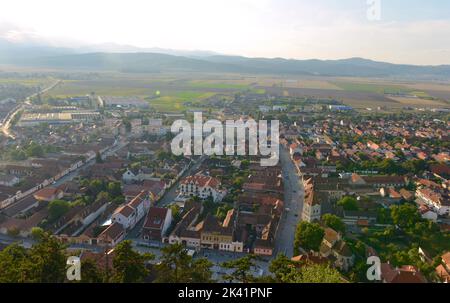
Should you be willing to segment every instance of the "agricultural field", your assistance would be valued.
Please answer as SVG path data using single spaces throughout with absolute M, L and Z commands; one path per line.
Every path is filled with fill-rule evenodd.
M 140 97 L 148 101 L 153 108 L 160 111 L 182 111 L 202 107 L 202 101 L 216 94 L 232 95 L 237 92 L 246 92 L 254 94 L 272 94 L 282 96 L 293 96 L 324 99 L 333 99 L 361 110 L 380 107 L 395 110 L 399 110 L 406 106 L 417 107 L 448 107 L 450 100 L 450 86 L 443 83 L 417 83 L 364 78 L 351 78 L 311 77 L 301 76 L 297 77 L 261 75 L 255 76 L 231 74 L 190 74 L 186 73 L 161 75 L 155 74 L 104 73 L 91 79 L 75 80 L 66 80 L 47 94 L 53 97 L 62 98 L 89 94 L 93 92 L 98 95 L 121 96 L 133 96 Z M 33 83 L 33 79 L 29 79 L 29 84 Z
M 251 87 L 248 82 L 235 82 L 241 80 L 216 79 L 205 79 L 203 75 L 198 79 L 194 79 L 185 75 L 160 77 L 153 75 L 115 74 L 106 74 L 94 79 L 86 80 L 65 80 L 50 92 L 43 97 L 65 98 L 73 96 L 77 96 L 95 93 L 96 95 L 119 96 L 133 96 L 140 97 L 148 101 L 153 108 L 159 111 L 182 111 L 202 106 L 201 102 L 205 99 L 213 96 L 218 93 L 225 94 L 231 94 L 241 91 L 250 91 L 256 93 L 264 93 L 264 90 L 256 90 Z

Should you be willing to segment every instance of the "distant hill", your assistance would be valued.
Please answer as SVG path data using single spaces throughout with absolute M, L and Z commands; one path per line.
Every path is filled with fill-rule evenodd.
M 199 72 L 224 72 L 256 74 L 297 75 L 336 76 L 355 77 L 388 77 L 418 79 L 450 79 L 450 65 L 428 66 L 400 65 L 374 61 L 361 58 L 355 58 L 339 60 L 300 60 L 277 58 L 270 59 L 266 58 L 250 58 L 238 56 L 215 55 L 209 52 L 201 51 L 196 52 L 155 49 L 155 52 L 93 52 L 81 54 L 77 50 L 36 45 L 12 45 L 0 39 L 0 63 L 5 63 L 25 66 L 58 69 L 83 70 L 103 70 L 125 72 L 155 72 L 176 71 Z M 134 48 L 127 46 L 117 46 L 117 50 L 131 50 Z
M 30 42 L 24 43 L 14 43 L 0 38 L 0 63 L 7 64 L 15 64 L 20 63 L 23 59 L 27 60 L 51 56 L 57 56 L 62 55 L 73 54 L 77 52 L 69 48 L 65 48 L 55 47 L 44 44 L 34 43 Z

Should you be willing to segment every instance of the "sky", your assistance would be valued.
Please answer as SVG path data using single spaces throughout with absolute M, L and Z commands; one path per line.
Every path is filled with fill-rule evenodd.
M 154 47 L 184 50 L 207 50 L 225 54 L 255 57 L 279 57 L 301 59 L 335 59 L 359 57 L 388 62 L 427 65 L 450 64 L 450 1 L 439 0 L 226 0 L 28 0 L 2 0 L 0 12 L 0 37 L 16 42 L 31 41 L 67 47 L 76 47 L 109 43 L 149 48 Z M 380 18 L 369 18 L 367 12 L 380 12 L 369 15 Z M 372 10 L 378 6 L 371 2 L 379 2 L 380 10 Z

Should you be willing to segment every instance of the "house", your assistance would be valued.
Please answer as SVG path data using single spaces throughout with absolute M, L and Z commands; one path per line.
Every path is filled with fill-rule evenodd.
M 174 229 L 171 233 L 169 237 L 169 243 L 174 244 L 178 243 L 190 248 L 200 249 L 200 225 L 196 224 L 196 222 L 201 211 L 201 205 L 196 203 L 190 203 L 185 205 L 182 218 L 177 224 Z
M 195 175 L 193 176 L 189 176 L 181 180 L 179 188 L 180 194 L 184 196 L 194 196 L 198 197 L 202 199 L 212 198 L 214 202 L 220 202 L 226 194 L 225 190 L 221 189 L 221 184 L 219 179 L 213 177 L 202 175 Z
M 54 200 L 63 198 L 64 194 L 65 193 L 61 190 L 57 188 L 50 187 L 46 187 L 38 191 L 33 195 L 36 200 L 50 202 Z
M 151 207 L 148 212 L 142 231 L 142 235 L 143 239 L 148 240 L 161 240 L 165 236 L 168 229 L 171 225 L 172 221 L 172 212 L 170 208 Z
M 351 177 L 351 184 L 355 186 L 369 186 L 375 189 L 379 189 L 384 187 L 391 188 L 389 187 L 395 188 L 404 187 L 407 183 L 405 177 L 399 176 L 361 176 L 355 173 Z
M 132 183 L 136 181 L 139 181 L 139 177 L 138 179 L 139 172 L 137 170 L 133 170 L 129 168 L 127 168 L 127 169 L 122 175 L 122 179 L 124 183 L 128 184 Z
M 426 219 L 435 222 L 437 222 L 438 217 L 437 213 L 433 211 L 426 205 L 422 205 L 419 207 L 419 211 L 423 219 Z
M 133 228 L 135 223 L 136 223 L 136 210 L 132 207 L 127 204 L 124 205 L 116 209 L 112 216 L 112 222 L 118 223 L 128 230 Z
M 10 217 L 14 217 L 23 214 L 34 208 L 39 206 L 39 201 L 35 199 L 32 195 L 30 195 L 26 197 L 7 207 L 2 210 L 4 214 L 5 214 Z
M 400 192 L 401 195 L 403 199 L 407 201 L 411 201 L 414 200 L 414 193 L 412 193 L 412 192 L 405 189 L 401 189 Z
M 243 243 L 235 239 L 235 235 L 233 231 L 233 226 L 229 222 L 233 220 L 224 220 L 224 224 L 220 224 L 217 219 L 213 215 L 208 214 L 204 220 L 199 223 L 201 242 L 201 246 L 202 248 L 219 250 L 235 252 L 243 252 Z M 231 215 L 234 216 L 235 212 Z
M 321 204 L 319 198 L 319 194 L 314 191 L 314 185 L 312 179 L 309 179 L 304 182 L 305 194 L 303 207 L 302 214 L 302 220 L 309 222 L 319 221 L 321 217 Z
M 264 227 L 254 243 L 254 254 L 257 255 L 268 256 L 272 256 L 275 246 L 275 239 L 276 233 L 278 226 L 278 217 L 272 216 L 269 221 Z
M 93 260 L 98 267 L 98 268 L 102 269 L 106 269 L 112 272 L 114 267 L 113 266 L 113 262 L 115 254 L 114 248 L 110 250 L 105 252 L 100 253 L 87 250 L 82 250 L 80 256 L 81 263 L 87 260 Z
M 387 263 L 381 263 L 381 278 L 383 283 L 427 283 L 427 281 L 421 273 L 415 266 L 407 265 L 401 267 L 393 268 L 391 264 Z
M 448 179 L 448 178 L 450 175 L 450 166 L 449 166 L 445 164 L 433 164 L 431 165 L 430 166 L 430 170 L 436 177 L 444 179 Z
M 116 222 L 122 225 L 125 230 L 129 230 L 133 228 L 145 215 L 150 207 L 150 202 L 148 193 L 143 191 L 139 194 L 128 203 L 117 208 L 114 212 L 112 216 L 112 222 Z
M 116 222 L 115 222 L 110 225 L 97 237 L 98 245 L 112 247 L 114 247 L 124 239 L 125 235 L 125 231 L 124 227 L 120 224 Z
M 325 233 L 324 237 L 320 246 L 320 252 L 321 256 L 327 258 L 337 267 L 344 271 L 347 271 L 353 266 L 355 258 L 349 246 L 342 239 L 341 234 L 330 228 L 325 228 Z
M 5 218 L 3 221 L 3 217 L 4 216 L 0 215 L 0 234 L 8 234 L 12 232 L 17 232 L 22 237 L 27 237 L 31 235 L 31 230 L 35 227 L 46 218 L 48 217 L 48 210 L 46 206 L 40 205 L 39 207 L 40 209 L 30 216 L 25 219 L 17 218 Z
M 450 252 L 447 252 L 441 256 L 441 264 L 438 265 L 435 270 L 440 280 L 445 283 L 450 283 Z
M 304 254 L 292 257 L 291 260 L 292 261 L 299 264 L 300 265 L 315 264 L 320 265 L 327 264 L 329 263 L 329 259 L 320 255 L 321 254 L 310 253 L 306 253 L 308 254 Z
M 441 216 L 450 216 L 450 201 L 448 197 L 449 196 L 445 196 L 439 192 L 428 188 L 420 188 L 416 190 L 416 196 Z

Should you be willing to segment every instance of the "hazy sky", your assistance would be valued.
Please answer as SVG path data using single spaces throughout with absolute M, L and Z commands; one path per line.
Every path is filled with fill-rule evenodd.
M 18 41 L 31 39 L 44 41 L 63 46 L 78 46 L 84 44 L 118 43 L 144 47 L 156 47 L 189 50 L 209 50 L 227 54 L 270 57 L 335 59 L 353 57 L 361 57 L 397 63 L 430 64 L 450 64 L 450 1 L 440 0 L 381 0 L 381 20 L 373 21 L 367 19 L 368 4 L 366 0 L 135 0 L 118 1 L 113 0 L 3 0 L 0 9 L 0 37 Z

